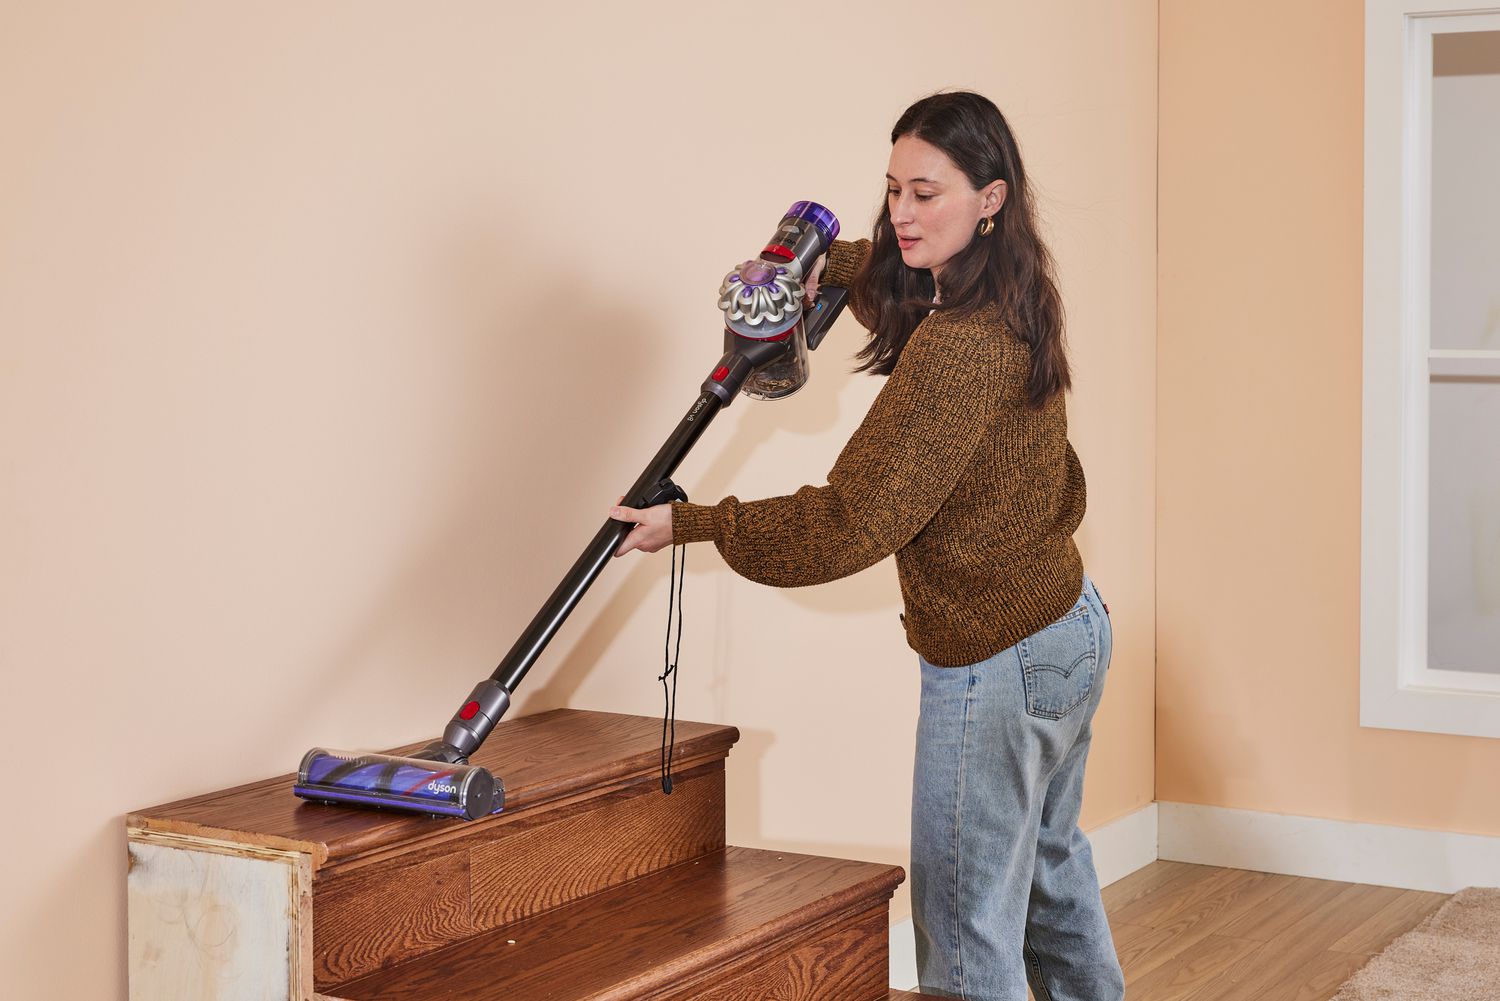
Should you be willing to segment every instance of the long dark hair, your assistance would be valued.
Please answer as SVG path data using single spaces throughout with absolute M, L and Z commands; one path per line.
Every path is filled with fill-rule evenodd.
M 1026 403 L 1038 410 L 1055 395 L 1070 388 L 1070 372 L 1063 341 L 1064 313 L 1054 277 L 1054 260 L 1038 234 L 1034 207 L 1017 146 L 1004 116 L 990 100 L 973 92 L 950 92 L 928 96 L 906 109 L 892 130 L 891 143 L 908 134 L 944 151 L 976 191 L 998 179 L 1006 181 L 1007 194 L 989 237 L 975 238 L 944 266 L 941 310 L 967 314 L 990 304 L 998 305 L 1001 318 L 1031 350 Z M 916 326 L 934 307 L 935 282 L 930 270 L 906 267 L 890 220 L 889 199 L 883 197 L 869 258 L 853 283 L 850 300 L 860 302 L 861 321 L 871 330 L 870 340 L 857 356 L 864 361 L 856 370 L 889 375 Z

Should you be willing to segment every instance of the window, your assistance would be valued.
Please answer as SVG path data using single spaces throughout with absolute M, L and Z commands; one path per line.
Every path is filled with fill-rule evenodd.
M 1366 0 L 1364 366 L 1361 640 L 1361 723 L 1369 726 L 1500 737 L 1500 8 L 1386 0 Z

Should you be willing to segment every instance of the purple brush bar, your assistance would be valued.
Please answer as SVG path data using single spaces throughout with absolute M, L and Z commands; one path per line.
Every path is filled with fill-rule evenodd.
M 504 794 L 489 771 L 482 767 L 384 755 L 314 749 L 303 758 L 294 791 L 299 797 L 336 803 L 347 803 L 473 819 L 502 811 Z

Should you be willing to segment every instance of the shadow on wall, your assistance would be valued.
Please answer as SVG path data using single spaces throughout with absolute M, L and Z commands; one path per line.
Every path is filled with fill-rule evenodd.
M 571 281 L 556 267 L 568 254 L 529 235 L 481 221 L 446 248 L 414 259 L 432 258 L 428 301 L 441 304 L 433 329 L 409 334 L 430 339 L 432 364 L 439 371 L 418 376 L 442 395 L 419 414 L 440 482 L 431 485 L 420 519 L 426 526 L 338 648 L 319 658 L 326 669 L 307 679 L 298 697 L 302 705 L 332 705 L 342 693 L 362 687 L 433 698 L 443 706 L 436 718 L 412 721 L 425 734 L 439 729 L 449 705 L 498 663 L 595 530 L 611 497 L 597 487 L 600 471 L 620 464 L 603 450 L 625 448 L 635 421 L 609 419 L 617 396 L 651 388 L 661 367 L 651 362 L 660 340 L 642 303 L 593 291 L 587 282 Z M 632 615 L 655 577 L 632 574 L 625 589 L 607 605 L 589 633 L 613 629 Z M 565 680 L 545 700 L 560 705 L 573 686 Z M 575 652 L 572 670 L 581 677 L 590 662 Z M 516 259 L 515 246 L 529 248 L 526 260 Z M 596 651 L 603 639 L 580 646 Z
M 432 371 L 413 373 L 412 381 L 442 399 L 412 397 L 392 404 L 422 423 L 418 433 L 429 440 L 427 502 L 404 562 L 396 561 L 341 644 L 315 654 L 318 671 L 308 673 L 298 693 L 299 705 L 329 705 L 353 689 L 419 694 L 441 702 L 440 717 L 415 722 L 426 735 L 446 717 L 447 705 L 498 663 L 604 519 L 604 509 L 638 474 L 697 396 L 699 384 L 722 352 L 722 326 L 707 289 L 706 336 L 694 335 L 691 379 L 663 389 L 670 352 L 682 353 L 680 333 L 662 330 L 639 293 L 604 276 L 594 281 L 564 273 L 557 264 L 577 257 L 568 247 L 549 246 L 547 238 L 481 219 L 451 225 L 432 249 L 412 248 L 409 260 L 426 262 L 423 321 L 432 327 L 405 335 L 429 340 Z M 517 708 L 529 713 L 566 704 L 616 634 L 631 621 L 663 574 L 664 566 L 635 559 L 605 569 L 620 580 L 605 604 L 584 602 L 570 626 L 585 630 L 541 687 L 523 690 Z M 720 417 L 694 455 L 712 454 L 712 466 L 692 491 L 696 500 L 716 492 L 713 485 L 731 479 L 781 422 L 753 421 L 753 431 L 735 433 L 735 424 Z M 818 434 L 838 419 L 838 401 L 825 392 L 801 396 L 800 434 Z M 264 739 L 298 744 L 294 733 L 306 719 L 288 714 L 264 721 Z M 654 405 L 664 395 L 681 402 L 680 407 Z M 345 472 L 332 462 L 325 475 L 336 480 Z M 711 572 L 700 562 L 693 577 Z
M 909 844 L 883 844 L 777 838 L 768 836 L 763 826 L 762 806 L 774 793 L 765 788 L 763 778 L 766 768 L 766 757 L 777 736 L 770 730 L 748 730 L 741 728 L 740 737 L 728 760 L 726 781 L 734 793 L 727 802 L 729 830 L 754 832 L 754 846 L 766 850 L 905 865 L 909 852 Z M 807 782 L 822 781 L 822 771 L 809 768 Z M 850 757 L 858 755 L 857 746 L 849 746 Z M 820 762 L 820 768 L 826 768 L 830 762 Z M 842 762 L 832 762 L 836 770 Z
M 705 432 L 676 478 L 695 503 L 713 504 L 730 493 L 747 500 L 767 495 L 743 487 L 743 474 L 757 454 L 776 447 L 779 438 L 822 436 L 845 423 L 838 394 L 842 379 L 869 377 L 849 375 L 847 359 L 826 348 L 813 356 L 814 380 L 801 392 L 784 400 L 766 403 L 739 396 L 731 407 L 739 407 L 739 422 L 731 424 L 725 410 Z M 604 605 L 582 607 L 575 613 L 588 619 L 582 633 L 542 686 L 525 692 L 524 711 L 529 713 L 566 705 L 618 633 L 639 614 L 648 596 L 656 594 L 671 565 L 667 550 L 645 560 L 635 556 L 606 568 L 604 574 L 624 573 L 623 580 Z M 648 434 L 623 442 L 601 436 L 596 446 L 623 454 L 627 474 L 614 489 L 616 495 L 633 481 L 699 394 L 698 372 L 708 373 L 723 347 L 717 328 L 690 349 L 703 355 L 701 369 L 693 369 L 693 379 L 664 391 L 681 402 L 681 410 L 669 410 L 672 420 Z M 849 614 L 898 607 L 900 593 L 880 585 L 784 589 L 787 600 L 816 612 Z M 711 544 L 693 545 L 694 564 L 686 576 L 696 585 L 729 573 Z M 559 578 L 598 526 L 592 523 L 565 552 L 544 558 L 543 565 L 556 566 Z M 630 396 L 654 391 L 650 383 L 622 378 L 621 406 L 628 410 L 636 401 Z M 847 340 L 853 335 L 862 344 L 865 332 L 847 314 L 835 328 Z M 719 588 L 718 628 L 725 629 L 729 621 L 725 588 Z M 644 333 L 638 339 L 661 350 L 668 339 Z M 826 464 L 830 469 L 842 444 L 835 444 Z M 811 482 L 823 483 L 826 471 L 805 477 Z M 707 467 L 694 474 L 695 464 L 710 456 Z M 718 323 L 717 311 L 707 316 L 709 323 Z M 536 607 L 550 590 L 540 594 Z M 660 368 L 645 361 L 648 369 Z
M 692 332 L 665 330 L 635 286 L 558 244 L 556 234 L 519 232 L 497 205 L 480 214 L 434 221 L 430 246 L 410 247 L 404 257 L 426 271 L 417 282 L 418 328 L 394 326 L 408 356 L 430 367 L 393 386 L 392 413 L 416 423 L 403 455 L 420 455 L 422 465 L 407 474 L 425 479 L 410 541 L 390 547 L 391 557 L 343 636 L 312 652 L 296 698 L 301 707 L 341 704 L 351 690 L 384 693 L 365 702 L 410 703 L 411 723 L 350 724 L 360 746 L 391 734 L 390 743 L 434 735 L 453 700 L 497 664 L 603 520 L 604 507 L 638 474 L 697 395 L 700 383 L 722 351 L 722 320 L 712 305 L 714 289 L 702 290 L 704 328 Z M 859 422 L 840 403 L 849 386 L 852 353 L 864 342 L 864 330 L 847 314 L 815 357 L 813 381 L 802 393 L 772 404 L 741 398 L 711 427 L 678 476 L 696 501 L 712 503 L 732 491 L 748 500 L 824 480 L 843 442 L 831 440 L 821 465 L 757 490 L 744 471 L 792 443 Z M 665 552 L 654 561 L 626 560 L 605 570 L 615 579 L 605 602 L 585 600 L 569 627 L 578 638 L 553 647 L 544 683 L 519 693 L 517 711 L 533 712 L 568 704 L 615 637 L 640 614 L 670 565 Z M 884 578 L 784 591 L 787 600 L 816 612 L 849 614 L 898 608 L 900 594 Z M 735 585 L 710 546 L 697 546 L 690 578 L 716 581 L 719 623 L 729 623 Z M 260 739 L 292 747 L 304 746 L 308 713 L 279 713 L 255 723 Z M 379 432 L 379 414 L 364 419 L 354 414 L 354 434 Z M 335 455 L 324 475 L 333 482 L 347 476 Z M 317 742 L 348 742 L 320 729 Z M 389 464 L 378 475 L 401 475 Z

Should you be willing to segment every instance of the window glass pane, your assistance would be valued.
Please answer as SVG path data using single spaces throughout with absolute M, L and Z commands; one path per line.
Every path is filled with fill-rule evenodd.
M 1431 137 L 1432 143 L 1431 344 L 1432 348 L 1500 350 L 1500 31 L 1434 34 Z
M 1500 379 L 1434 379 L 1431 384 L 1430 441 L 1428 666 L 1433 669 L 1500 673 Z

